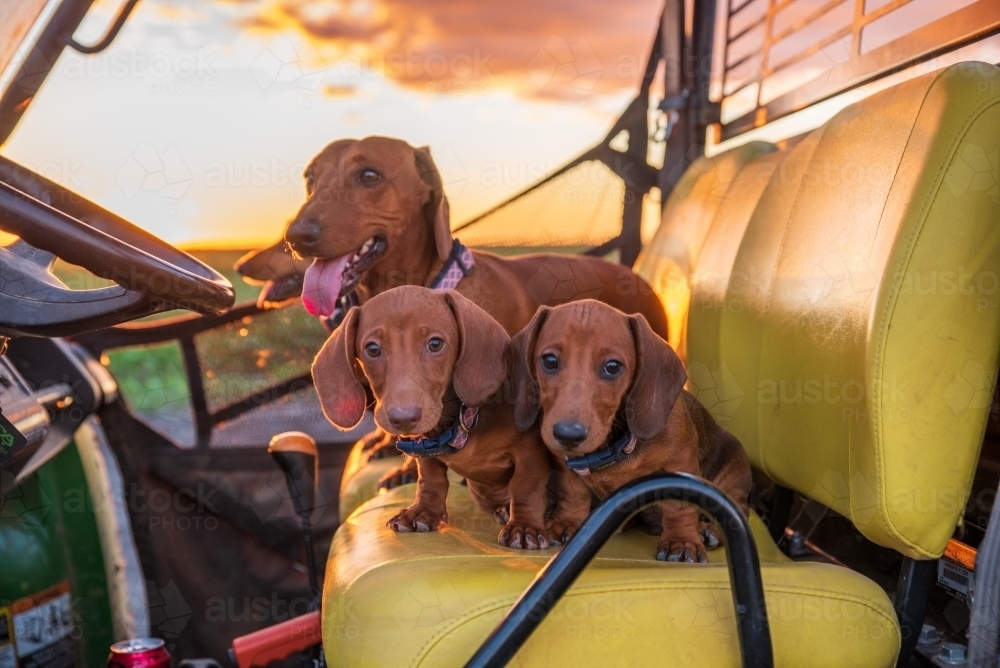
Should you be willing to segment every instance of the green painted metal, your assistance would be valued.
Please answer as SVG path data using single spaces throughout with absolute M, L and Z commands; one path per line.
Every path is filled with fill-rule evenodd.
M 66 581 L 70 583 L 74 623 L 73 636 L 75 640 L 78 666 L 93 667 L 104 665 L 113 636 L 112 616 L 101 546 L 90 493 L 75 443 L 71 443 L 57 455 L 8 494 L 0 497 L 0 608 Z

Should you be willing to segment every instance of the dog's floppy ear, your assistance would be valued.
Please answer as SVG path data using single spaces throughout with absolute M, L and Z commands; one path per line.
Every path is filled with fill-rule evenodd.
M 263 284 L 257 300 L 258 306 L 263 309 L 276 308 L 301 296 L 303 277 L 312 260 L 298 259 L 292 256 L 284 240 L 279 240 L 276 244 L 264 249 L 250 252 L 243 256 L 235 263 L 234 268 L 242 276 L 245 282 L 253 284 Z
M 501 387 L 506 376 L 505 351 L 510 338 L 502 326 L 482 309 L 455 291 L 447 291 L 442 296 L 455 317 L 461 341 L 459 353 L 452 377 L 453 387 L 460 400 L 468 406 L 480 406 Z
M 509 348 L 514 370 L 515 398 L 514 416 L 517 428 L 523 432 L 535 423 L 540 407 L 539 389 L 534 369 L 535 348 L 539 332 L 552 308 L 545 306 L 541 306 L 526 326 L 512 338 Z
M 248 281 L 259 282 L 297 278 L 301 279 L 305 271 L 310 265 L 312 260 L 297 259 L 293 258 L 287 247 L 286 242 L 282 239 L 275 244 L 267 248 L 250 252 L 241 257 L 234 265 L 234 269 Z
M 332 423 L 340 429 L 347 430 L 354 427 L 362 420 L 366 407 L 366 393 L 355 372 L 355 361 L 356 357 L 355 344 L 360 313 L 360 306 L 350 309 L 341 325 L 331 335 L 318 354 L 312 365 L 312 374 L 323 412 Z
M 638 314 L 628 316 L 636 351 L 636 368 L 626 404 L 626 418 L 630 430 L 638 439 L 649 439 L 663 431 L 668 416 L 687 380 L 687 374 L 680 359 L 669 345 L 652 331 L 644 316 Z
M 453 243 L 450 226 L 450 218 L 449 205 L 445 195 L 442 180 L 439 172 L 431 156 L 430 148 L 425 146 L 414 149 L 416 165 L 421 178 L 430 190 L 428 201 L 424 205 L 424 217 L 433 230 L 437 252 L 441 261 L 447 261 L 451 254 Z

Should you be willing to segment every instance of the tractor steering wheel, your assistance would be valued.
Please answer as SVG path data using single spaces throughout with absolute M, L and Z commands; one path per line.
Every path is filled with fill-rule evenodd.
M 21 238 L 9 247 L 0 247 L 0 336 L 63 336 L 81 333 L 155 313 L 180 308 L 212 316 L 227 311 L 236 300 L 232 284 L 219 273 L 194 258 L 80 196 L 0 156 L 0 228 Z M 116 286 L 87 290 L 70 290 L 49 271 L 56 257 L 84 268 L 98 276 L 116 282 Z

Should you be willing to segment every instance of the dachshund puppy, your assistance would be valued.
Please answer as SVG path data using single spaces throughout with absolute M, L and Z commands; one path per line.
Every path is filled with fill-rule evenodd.
M 573 512 L 585 516 L 591 491 L 603 500 L 627 482 L 657 472 L 684 472 L 705 478 L 724 490 L 746 513 L 751 482 L 749 459 L 737 439 L 718 425 L 705 408 L 682 388 L 688 378 L 681 362 L 669 345 L 653 332 L 642 315 L 628 315 L 592 299 L 550 308 L 542 307 L 523 331 L 514 336 L 510 347 L 517 355 L 515 420 L 520 429 L 534 429 L 541 411 L 541 439 L 576 477 L 575 492 L 565 492 L 576 500 Z M 713 525 L 699 519 L 698 508 L 674 502 L 660 504 L 660 537 L 655 558 L 668 561 L 707 562 L 706 548 L 717 547 L 721 539 Z
M 325 415 L 340 429 L 350 429 L 361 421 L 367 404 L 361 380 L 366 379 L 375 398 L 374 419 L 379 428 L 398 437 L 397 448 L 417 458 L 417 493 L 412 505 L 392 518 L 387 525 L 398 532 L 433 532 L 447 516 L 448 467 L 466 478 L 471 496 L 504 527 L 498 537 L 499 544 L 514 548 L 536 549 L 548 547 L 544 521 L 550 465 L 549 455 L 536 430 L 521 433 L 514 424 L 513 402 L 502 400 L 502 387 L 507 379 L 506 348 L 510 340 L 504 328 L 479 307 L 455 291 L 437 292 L 422 287 L 403 286 L 378 294 L 359 307 L 352 308 L 319 353 L 311 370 Z

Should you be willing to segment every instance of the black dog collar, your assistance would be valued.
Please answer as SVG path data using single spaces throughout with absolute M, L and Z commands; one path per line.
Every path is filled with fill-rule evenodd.
M 463 404 L 460 409 L 459 415 L 449 428 L 434 438 L 420 437 L 410 439 L 398 438 L 396 445 L 397 449 L 407 455 L 414 457 L 433 457 L 456 454 L 466 445 L 470 432 L 477 427 L 479 409 L 467 407 Z
M 340 325 L 346 316 L 347 312 L 353 307 L 360 304 L 356 291 L 352 291 L 341 296 L 332 314 L 328 316 L 320 318 L 321 323 L 330 334 Z
M 636 444 L 636 439 L 627 428 L 620 437 L 604 447 L 582 456 L 566 459 L 566 465 L 577 474 L 583 476 L 624 461 L 634 449 Z

